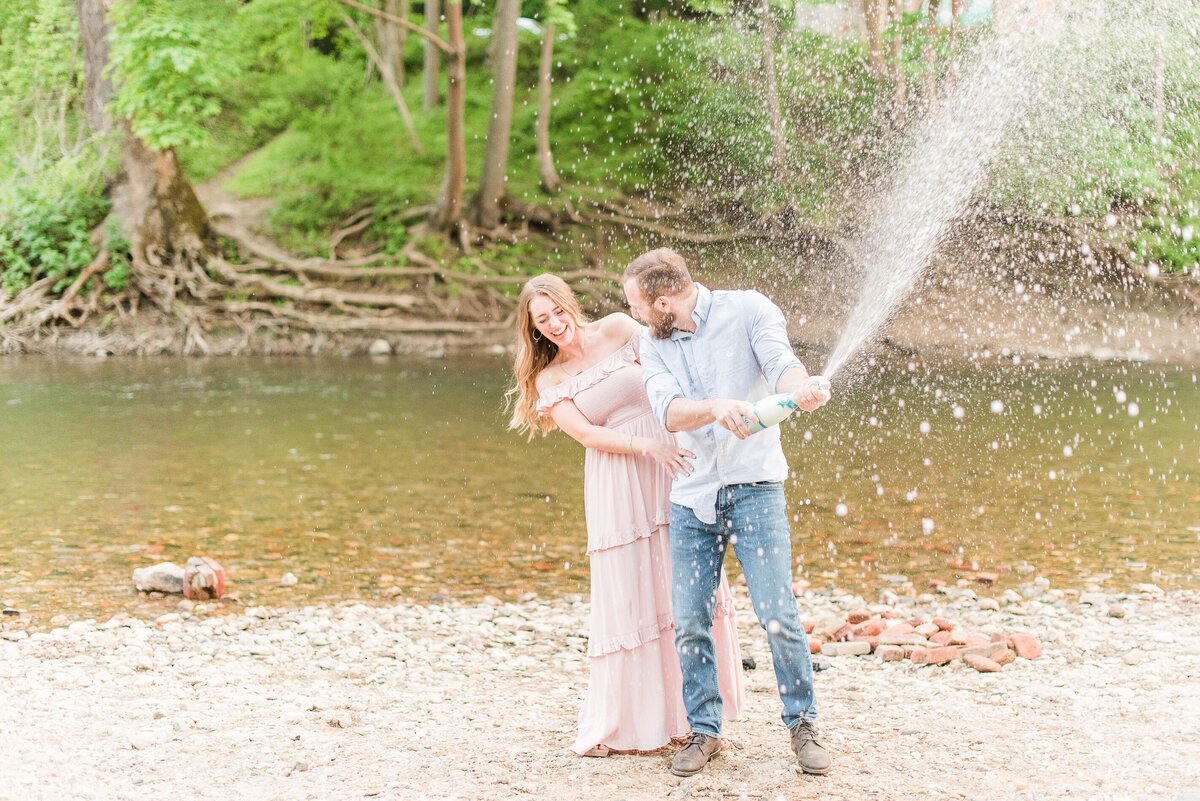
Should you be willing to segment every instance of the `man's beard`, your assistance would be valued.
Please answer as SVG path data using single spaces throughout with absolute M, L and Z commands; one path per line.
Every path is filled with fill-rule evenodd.
M 672 313 L 664 313 L 652 308 L 649 312 L 648 324 L 651 333 L 654 338 L 662 340 L 669 339 L 672 335 L 675 329 L 675 315 Z

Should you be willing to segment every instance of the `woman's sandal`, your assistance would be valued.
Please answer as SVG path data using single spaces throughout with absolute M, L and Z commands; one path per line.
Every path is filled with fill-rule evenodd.
M 608 757 L 612 751 L 607 746 L 600 744 L 587 751 L 582 754 L 583 757 Z

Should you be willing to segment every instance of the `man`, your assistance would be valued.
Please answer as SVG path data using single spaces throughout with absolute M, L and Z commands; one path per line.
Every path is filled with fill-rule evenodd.
M 671 491 L 670 533 L 676 642 L 682 669 L 684 702 L 693 734 L 674 759 L 670 770 L 681 777 L 698 773 L 720 748 L 721 705 L 711 632 L 715 592 L 726 549 L 730 544 L 742 566 L 758 621 L 766 629 L 790 741 L 804 772 L 821 775 L 829 771 L 829 756 L 817 739 L 810 648 L 792 595 L 790 538 L 782 482 L 789 475 L 777 426 L 752 435 L 753 401 L 772 393 L 791 393 L 799 408 L 812 412 L 830 399 L 830 383 L 821 376 L 811 377 L 790 348 L 782 312 L 762 294 L 752 291 L 712 291 L 693 281 L 680 254 L 665 248 L 643 254 L 628 266 L 621 281 L 633 314 L 650 328 L 640 347 L 643 377 L 652 408 L 667 430 L 679 433 L 680 445 L 696 454 L 693 473 L 676 478 Z

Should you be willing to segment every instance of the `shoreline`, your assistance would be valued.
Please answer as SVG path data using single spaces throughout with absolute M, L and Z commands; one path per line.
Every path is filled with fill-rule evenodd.
M 822 730 L 835 762 L 826 777 L 797 776 L 782 726 L 764 634 L 753 619 L 743 587 L 735 591 L 743 656 L 753 658 L 745 719 L 726 725 L 727 750 L 700 775 L 680 780 L 666 772 L 671 752 L 583 760 L 567 753 L 586 682 L 587 605 L 579 596 L 515 603 L 373 606 L 355 603 L 272 609 L 253 607 L 236 614 L 208 616 L 202 607 L 167 614 L 154 624 L 120 615 L 102 623 L 82 621 L 13 640 L 0 636 L 0 682 L 8 701 L 0 706 L 0 739 L 7 743 L 0 784 L 22 798 L 146 798 L 196 787 L 241 798 L 552 799 L 770 798 L 851 800 L 878 798 L 1181 799 L 1200 791 L 1200 591 L 1127 593 L 1124 618 L 1108 617 L 1104 608 L 1048 597 L 991 607 L 965 594 L 887 607 L 897 614 L 944 614 L 978 631 L 1031 631 L 1042 639 L 1043 656 L 1007 665 L 1001 674 L 981 674 L 958 662 L 939 668 L 840 655 L 815 676 Z M 867 606 L 859 596 L 807 593 L 798 600 L 803 617 L 818 617 Z

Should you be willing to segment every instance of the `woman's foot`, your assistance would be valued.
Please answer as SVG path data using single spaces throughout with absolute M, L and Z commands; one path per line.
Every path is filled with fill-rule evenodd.
M 600 744 L 585 752 L 580 756 L 587 757 L 608 757 L 612 751 L 608 747 L 602 744 Z

